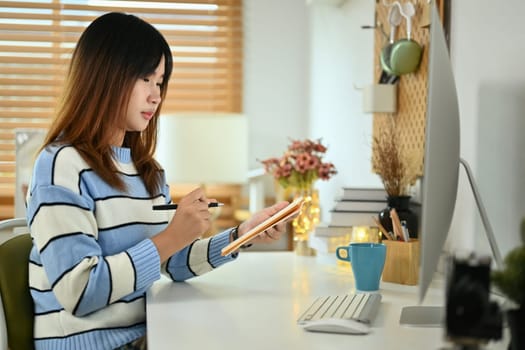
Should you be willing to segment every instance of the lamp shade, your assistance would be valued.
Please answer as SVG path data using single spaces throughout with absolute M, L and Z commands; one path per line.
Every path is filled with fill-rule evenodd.
M 159 125 L 159 135 L 156 154 L 157 159 L 165 169 L 168 183 L 243 183 L 247 182 L 248 164 L 248 141 L 247 118 L 243 115 L 191 115 L 178 115 L 161 115 Z

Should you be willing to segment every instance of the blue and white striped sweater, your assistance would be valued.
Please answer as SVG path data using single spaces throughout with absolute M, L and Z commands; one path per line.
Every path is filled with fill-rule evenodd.
M 209 239 L 198 240 L 174 255 L 161 267 L 157 249 L 149 238 L 165 228 L 174 212 L 151 211 L 152 204 L 162 204 L 170 201 L 168 186 L 164 183 L 160 192 L 151 196 L 147 191 L 132 162 L 130 150 L 126 148 L 114 148 L 117 167 L 128 188 L 127 193 L 116 190 L 104 182 L 87 164 L 72 146 L 52 146 L 41 152 L 35 163 L 27 209 L 27 217 L 33 239 L 33 247 L 30 257 L 30 286 L 35 305 L 35 344 L 37 349 L 113 349 L 145 334 L 145 292 L 160 276 L 161 270 L 175 280 L 184 280 L 209 271 L 233 259 L 232 256 L 221 257 L 220 251 L 229 241 L 228 230 Z

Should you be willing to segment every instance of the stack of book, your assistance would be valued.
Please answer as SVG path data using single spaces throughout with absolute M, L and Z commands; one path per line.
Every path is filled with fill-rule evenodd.
M 376 226 L 372 217 L 377 217 L 380 211 L 387 207 L 387 194 L 384 188 L 351 188 L 347 187 L 343 189 L 343 194 L 337 201 L 332 211 L 329 226 L 336 227 L 363 226 Z
M 310 235 L 308 244 L 312 248 L 316 250 L 318 256 L 321 255 L 332 255 L 335 263 L 335 251 L 338 246 L 347 245 L 351 241 L 352 227 L 334 227 L 330 226 L 326 223 L 320 223 Z
M 351 241 L 352 235 L 352 227 L 357 226 L 376 226 L 372 218 L 377 217 L 379 212 L 387 207 L 387 195 L 385 190 L 381 188 L 349 188 L 345 187 L 342 191 L 342 196 L 336 200 L 335 206 L 330 213 L 331 215 L 330 220 L 319 224 L 312 233 L 309 240 L 309 246 L 317 250 L 318 256 L 324 256 L 331 257 L 335 262 L 335 249 L 341 245 L 346 245 Z

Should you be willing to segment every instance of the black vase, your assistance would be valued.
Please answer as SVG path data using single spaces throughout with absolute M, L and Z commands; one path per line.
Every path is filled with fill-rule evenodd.
M 391 209 L 395 208 L 401 223 L 405 222 L 409 233 L 409 238 L 417 238 L 418 234 L 418 218 L 416 214 L 410 209 L 410 196 L 388 196 L 387 199 L 387 207 L 380 212 L 378 216 L 380 222 L 385 229 L 389 232 L 393 232 L 393 228 L 391 219 L 390 214 Z
M 511 338 L 508 348 L 508 350 L 521 350 L 525 349 L 525 307 L 522 306 L 521 308 L 512 310 L 508 310 L 506 313 L 508 326 L 509 326 Z

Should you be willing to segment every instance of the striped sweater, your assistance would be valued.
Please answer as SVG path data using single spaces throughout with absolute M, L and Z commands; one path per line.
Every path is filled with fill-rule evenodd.
M 88 349 L 112 349 L 145 335 L 145 293 L 163 272 L 174 280 L 181 281 L 209 271 L 233 259 L 232 255 L 221 257 L 220 250 L 229 243 L 229 232 L 225 231 L 209 239 L 198 240 L 174 255 L 161 266 L 158 252 L 149 238 L 165 228 L 174 212 L 152 211 L 152 205 L 170 202 L 169 189 L 164 180 L 161 191 L 152 196 L 147 191 L 132 162 L 130 150 L 126 148 L 113 148 L 118 170 L 125 182 L 128 190 L 124 192 L 114 189 L 102 180 L 87 164 L 72 146 L 51 146 L 42 151 L 36 159 L 27 203 L 27 217 L 33 241 L 29 267 L 30 290 L 35 304 L 35 345 L 37 350 Z

